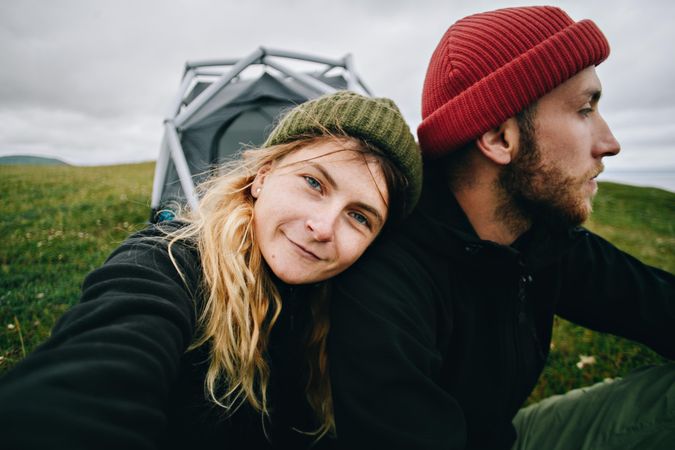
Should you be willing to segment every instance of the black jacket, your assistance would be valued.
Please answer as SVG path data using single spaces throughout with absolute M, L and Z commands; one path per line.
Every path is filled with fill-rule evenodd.
M 210 449 L 307 448 L 315 438 L 292 430 L 314 431 L 316 424 L 304 396 L 305 371 L 304 335 L 309 322 L 309 312 L 300 289 L 279 284 L 284 306 L 271 336 L 267 355 L 271 370 L 270 390 L 272 414 L 263 431 L 261 416 L 245 403 L 230 417 L 204 397 L 204 379 L 208 363 L 208 346 L 185 352 L 195 337 L 195 317 L 201 302 L 200 280 L 201 270 L 196 249 L 177 243 L 172 250 L 185 277 L 184 283 L 169 259 L 165 241 L 159 238 L 163 233 L 154 228 L 150 228 L 128 240 L 113 253 L 102 267 L 91 273 L 84 282 L 81 301 L 60 319 L 48 340 L 0 380 L 0 447 L 14 449 L 112 449 L 197 448 Z M 328 448 L 332 441 L 325 439 L 314 448 Z
M 535 226 L 509 247 L 479 239 L 443 181 L 432 174 L 427 179 L 420 205 L 403 227 L 374 245 L 357 264 L 334 282 L 329 350 L 338 439 L 341 448 L 434 449 L 509 449 L 516 436 L 511 421 L 535 385 L 545 363 L 549 348 L 554 314 L 590 328 L 623 336 L 646 344 L 667 357 L 675 357 L 675 283 L 673 275 L 645 265 L 586 229 L 556 230 Z

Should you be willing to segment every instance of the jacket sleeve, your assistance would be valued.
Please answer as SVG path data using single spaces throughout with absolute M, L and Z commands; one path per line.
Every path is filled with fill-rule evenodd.
M 557 314 L 568 320 L 598 331 L 610 333 L 642 343 L 669 359 L 675 359 L 675 277 L 670 273 L 644 264 L 630 255 L 618 249 L 602 238 L 586 230 L 582 230 L 577 243 L 564 260 L 565 279 L 563 280 L 561 298 L 557 306 Z
M 81 302 L 69 310 L 57 323 L 49 339 L 8 373 L 0 382 L 0 420 L 3 447 L 15 449 L 61 448 L 76 449 L 153 449 L 157 438 L 166 426 L 165 412 L 168 394 L 172 381 L 176 378 L 181 356 L 191 341 L 194 324 L 194 306 L 190 291 L 196 287 L 186 285 L 174 267 L 161 240 L 136 237 L 127 241 L 111 255 L 104 265 L 87 276 L 83 285 Z M 184 268 L 186 279 L 196 280 L 188 252 L 179 249 L 175 254 L 177 263 Z
M 464 419 L 459 404 L 440 386 L 442 359 L 437 340 L 441 302 L 428 273 L 404 251 L 390 245 L 382 251 L 374 249 L 334 282 L 333 295 L 331 299 L 331 328 L 329 336 L 329 363 L 335 414 L 338 446 L 345 449 L 440 449 L 463 448 L 466 438 Z

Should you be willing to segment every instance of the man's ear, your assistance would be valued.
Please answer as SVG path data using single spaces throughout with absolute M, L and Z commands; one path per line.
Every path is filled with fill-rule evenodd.
M 268 175 L 272 167 L 272 163 L 267 163 L 259 169 L 251 185 L 250 190 L 252 197 L 257 199 L 259 196 L 264 184 L 266 176 Z
M 520 135 L 520 131 L 517 122 L 514 117 L 511 117 L 501 124 L 501 125 L 490 130 L 481 135 L 476 141 L 476 146 L 483 155 L 495 163 L 501 165 L 506 165 L 511 162 L 517 152 Z

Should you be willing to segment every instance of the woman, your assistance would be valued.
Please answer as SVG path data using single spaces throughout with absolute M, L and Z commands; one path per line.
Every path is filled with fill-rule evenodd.
M 290 111 L 274 129 L 262 149 L 246 151 L 236 167 L 206 183 L 199 210 L 131 237 L 84 281 L 82 300 L 58 322 L 50 339 L 5 377 L 0 388 L 0 423 L 6 430 L 0 439 L 11 448 L 209 448 L 283 448 L 330 447 L 335 432 L 325 342 L 328 331 L 329 278 L 341 273 L 363 253 L 385 226 L 412 210 L 421 188 L 421 161 L 414 139 L 395 105 L 387 99 L 372 99 L 348 92 L 340 92 L 308 102 Z

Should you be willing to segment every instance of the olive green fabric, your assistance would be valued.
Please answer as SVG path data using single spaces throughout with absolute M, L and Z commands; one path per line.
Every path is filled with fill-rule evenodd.
M 421 154 L 409 127 L 394 102 L 390 99 L 366 97 L 350 91 L 340 91 L 311 100 L 296 107 L 286 114 L 271 133 L 265 143 L 265 147 L 289 142 L 301 138 L 323 134 L 327 132 L 342 133 L 359 138 L 381 149 L 396 165 L 407 179 L 406 202 L 405 207 L 406 213 L 411 212 L 419 199 L 422 183 L 422 163 Z
M 668 450 L 675 449 L 675 362 L 663 365 L 645 368 L 632 372 L 623 378 L 609 379 L 586 388 L 575 389 L 563 395 L 553 396 L 519 411 L 514 420 L 518 436 L 512 450 L 533 450 L 537 449 L 558 450 L 588 450 L 633 449 Z

